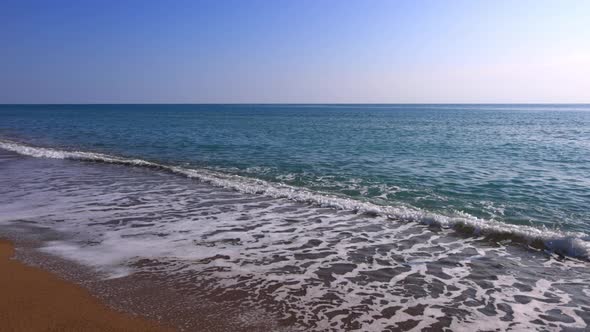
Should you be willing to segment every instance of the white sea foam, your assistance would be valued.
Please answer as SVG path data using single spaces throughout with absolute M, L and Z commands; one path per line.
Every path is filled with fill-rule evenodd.
M 452 229 L 432 229 L 414 222 L 393 222 L 387 219 L 385 207 L 376 206 L 376 217 L 345 211 L 362 203 L 323 194 L 326 204 L 340 203 L 344 210 L 321 208 L 315 197 L 323 195 L 299 188 L 289 188 L 303 200 L 308 192 L 311 204 L 301 204 L 269 195 L 284 195 L 279 189 L 288 187 L 207 170 L 191 170 L 148 163 L 165 171 L 95 163 L 33 160 L 0 153 L 4 172 L 0 172 L 0 197 L 4 198 L 0 220 L 1 230 L 38 234 L 43 240 L 41 250 L 94 268 L 105 277 L 115 278 L 136 273 L 157 273 L 184 293 L 199 296 L 184 303 L 208 303 L 212 297 L 223 296 L 229 306 L 234 300 L 245 307 L 264 308 L 284 319 L 296 317 L 303 330 L 334 331 L 356 329 L 367 331 L 399 330 L 412 323 L 415 330 L 448 328 L 453 330 L 496 329 L 526 329 L 539 320 L 548 326 L 560 318 L 559 328 L 585 328 L 583 313 L 588 294 L 586 285 L 590 284 L 586 261 L 574 259 L 548 259 L 548 255 L 532 252 L 510 245 L 489 245 L 479 236 L 455 236 Z M 224 296 L 226 290 L 240 290 L 240 297 Z M 257 187 L 263 195 L 241 194 L 238 190 L 257 193 Z M 234 189 L 217 188 L 202 181 Z M 194 176 L 198 181 L 186 180 L 185 176 Z M 456 212 L 455 217 L 472 218 Z M 111 161 L 125 158 L 107 156 Z M 175 291 L 174 301 L 180 300 Z
M 38 147 L 8 140 L 0 140 L 0 148 L 28 156 L 45 158 L 64 159 L 99 162 L 144 167 L 156 168 L 181 175 L 220 187 L 230 189 L 249 194 L 263 195 L 268 197 L 289 199 L 297 202 L 373 215 L 385 216 L 393 220 L 409 221 L 446 228 L 452 228 L 477 235 L 483 235 L 501 237 L 533 244 L 537 247 L 541 244 L 547 249 L 571 256 L 588 259 L 590 255 L 590 236 L 580 232 L 570 232 L 529 226 L 509 224 L 492 220 L 486 220 L 464 213 L 456 213 L 445 215 L 430 212 L 420 209 L 403 205 L 395 206 L 390 205 L 384 206 L 371 203 L 314 191 L 302 188 L 204 169 L 195 169 L 161 164 L 140 159 L 128 158 L 99 153 L 79 151 L 69 151 L 50 148 Z

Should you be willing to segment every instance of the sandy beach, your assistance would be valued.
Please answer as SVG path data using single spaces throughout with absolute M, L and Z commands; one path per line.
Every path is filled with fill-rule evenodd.
M 79 286 L 69 283 L 46 271 L 25 265 L 11 258 L 14 253 L 13 245 L 8 241 L 0 240 L 0 289 L 2 289 L 2 301 L 0 301 L 0 330 L 6 331 L 173 331 L 154 323 L 112 310 L 93 297 L 85 290 Z

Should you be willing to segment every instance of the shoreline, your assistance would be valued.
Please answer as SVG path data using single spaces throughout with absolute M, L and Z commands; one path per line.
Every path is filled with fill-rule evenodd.
M 28 265 L 38 267 L 84 288 L 108 307 L 186 331 L 317 331 L 361 329 L 369 331 L 421 329 L 426 328 L 434 331 L 471 329 L 474 323 L 492 330 L 512 327 L 584 328 L 588 325 L 587 264 L 567 258 L 559 259 L 543 252 L 479 238 L 456 237 L 450 232 L 412 223 L 394 223 L 374 217 L 247 195 L 168 174 L 118 165 L 79 163 L 56 159 L 35 159 L 11 153 L 0 153 L 6 185 L 2 192 L 8 199 L 0 214 L 0 233 L 16 245 L 16 259 Z M 576 272 L 576 278 L 561 273 L 564 269 Z M 121 267 L 130 274 L 119 273 Z
M 135 272 L 121 277 L 111 278 L 99 270 L 41 250 L 43 243 L 49 240 L 62 239 L 61 235 L 52 230 L 31 228 L 19 230 L 0 228 L 0 271 L 9 271 L 4 267 L 8 263 L 35 274 L 36 278 L 55 280 L 64 287 L 74 289 L 100 309 L 130 322 L 121 328 L 105 326 L 101 326 L 94 329 L 88 326 L 67 328 L 62 323 L 56 331 L 151 331 L 155 332 L 192 331 L 296 331 L 295 322 L 278 322 L 264 307 L 256 308 L 241 306 L 239 296 L 233 298 L 238 303 L 228 303 L 226 296 L 231 296 L 232 289 L 220 290 L 216 296 L 200 294 L 208 292 L 211 280 L 203 280 L 196 274 L 187 273 L 182 281 L 169 279 L 168 275 L 158 270 L 159 263 L 147 259 L 139 264 L 155 267 L 152 271 Z M 44 296 L 39 303 L 55 298 L 66 307 L 72 306 L 53 291 L 60 292 L 60 288 L 50 286 L 51 293 L 41 292 Z M 38 320 L 35 315 L 35 321 L 41 322 L 38 327 L 14 329 L 8 325 L 9 332 L 54 330 L 52 325 L 43 325 L 47 320 Z M 7 310 L 0 306 L 0 330 L 7 326 L 7 321 L 3 315 Z M 89 313 L 90 321 L 101 320 L 106 315 Z M 19 300 L 20 293 L 16 291 L 15 300 L 11 299 L 4 302 L 9 304 Z M 5 281 L 0 274 L 0 289 L 6 288 Z M 75 318 L 76 312 L 70 314 Z
M 174 330 L 142 317 L 137 317 L 127 313 L 123 313 L 109 307 L 81 286 L 63 279 L 55 274 L 37 267 L 30 266 L 14 258 L 15 250 L 13 243 L 8 240 L 0 239 L 0 268 L 3 272 L 0 276 L 0 286 L 3 290 L 3 300 L 0 304 L 0 325 L 10 331 L 30 331 L 45 330 L 68 331 L 138 331 L 170 332 Z

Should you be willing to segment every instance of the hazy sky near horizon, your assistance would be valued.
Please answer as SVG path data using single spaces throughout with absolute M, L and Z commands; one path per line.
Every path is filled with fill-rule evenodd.
M 0 103 L 416 103 L 590 103 L 590 0 L 474 1 L 297 0 L 127 1 L 53 1 L 2 0 L 0 4 Z

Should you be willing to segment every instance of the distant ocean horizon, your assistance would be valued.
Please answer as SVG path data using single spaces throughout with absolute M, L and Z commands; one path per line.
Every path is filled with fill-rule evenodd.
M 124 106 L 306 106 L 310 107 L 315 106 L 332 106 L 336 107 L 343 106 L 383 106 L 394 107 L 436 106 L 440 107 L 449 106 L 479 106 L 500 107 L 505 106 L 509 107 L 518 106 L 548 107 L 569 106 L 581 106 L 583 110 L 587 110 L 586 106 L 590 106 L 590 102 L 578 103 L 539 103 L 529 102 L 515 103 L 304 103 L 257 102 L 247 103 L 238 102 L 234 103 L 220 102 L 199 103 L 185 102 L 148 102 L 144 103 L 134 102 L 81 102 L 79 103 L 0 103 L 0 106 L 117 106 L 115 105 Z
M 300 287 L 314 287 L 319 297 L 334 291 L 336 280 L 355 292 L 366 293 L 368 285 L 392 286 L 396 275 L 433 272 L 435 277 L 461 290 L 462 270 L 440 263 L 455 253 L 458 265 L 467 270 L 476 255 L 513 268 L 486 271 L 486 278 L 502 274 L 493 287 L 505 287 L 516 271 L 530 275 L 526 286 L 534 290 L 544 260 L 560 276 L 549 284 L 572 277 L 558 272 L 563 260 L 586 266 L 590 252 L 590 104 L 72 104 L 0 105 L 0 147 L 6 155 L 4 160 L 11 173 L 3 178 L 18 188 L 19 180 L 31 187 L 17 195 L 4 188 L 3 195 L 9 202 L 0 215 L 0 224 L 14 225 L 27 217 L 42 225 L 77 234 L 46 246 L 48 252 L 95 267 L 112 276 L 127 275 L 141 255 L 163 260 L 204 260 L 218 252 L 229 264 L 220 275 L 232 281 L 237 270 L 265 281 L 277 272 L 281 283 L 297 280 Z M 114 212 L 95 212 L 104 204 L 114 204 L 131 192 L 144 221 L 103 225 L 97 222 Z M 30 188 L 43 191 L 45 175 L 52 179 L 48 185 L 62 195 L 66 214 L 52 208 L 50 214 L 32 208 L 31 217 L 21 210 L 23 194 L 32 205 L 47 203 Z M 572 288 L 555 291 L 555 308 L 574 320 L 562 320 L 566 326 L 579 327 L 582 320 L 568 305 L 567 297 L 576 292 L 588 296 L 590 289 L 572 280 Z M 322 311 L 317 298 L 309 298 L 285 311 L 317 307 L 318 311 L 300 319 L 304 327 L 328 326 L 333 316 Z M 379 318 L 367 318 L 385 308 L 376 300 L 367 305 L 358 323 L 377 330 Z M 451 325 L 466 328 L 480 314 L 469 311 Z M 422 318 L 440 316 L 440 307 L 433 305 Z M 269 259 L 265 250 L 276 250 L 282 259 Z M 221 237 L 214 223 L 220 223 L 228 237 Z M 576 280 L 589 280 L 585 266 Z M 65 193 L 65 187 L 77 192 L 77 201 Z M 538 315 L 532 310 L 524 316 L 532 321 Z M 294 275 L 319 278 L 318 284 Z M 378 264 L 394 256 L 397 263 Z M 469 287 L 487 289 L 477 281 Z M 417 295 L 408 289 L 399 292 L 412 296 Z M 215 216 L 208 225 L 203 216 Z M 423 294 L 438 303 L 433 293 Z M 470 303 L 459 301 L 464 310 Z M 499 296 L 497 302 L 511 303 Z M 89 211 L 90 220 L 80 211 Z

